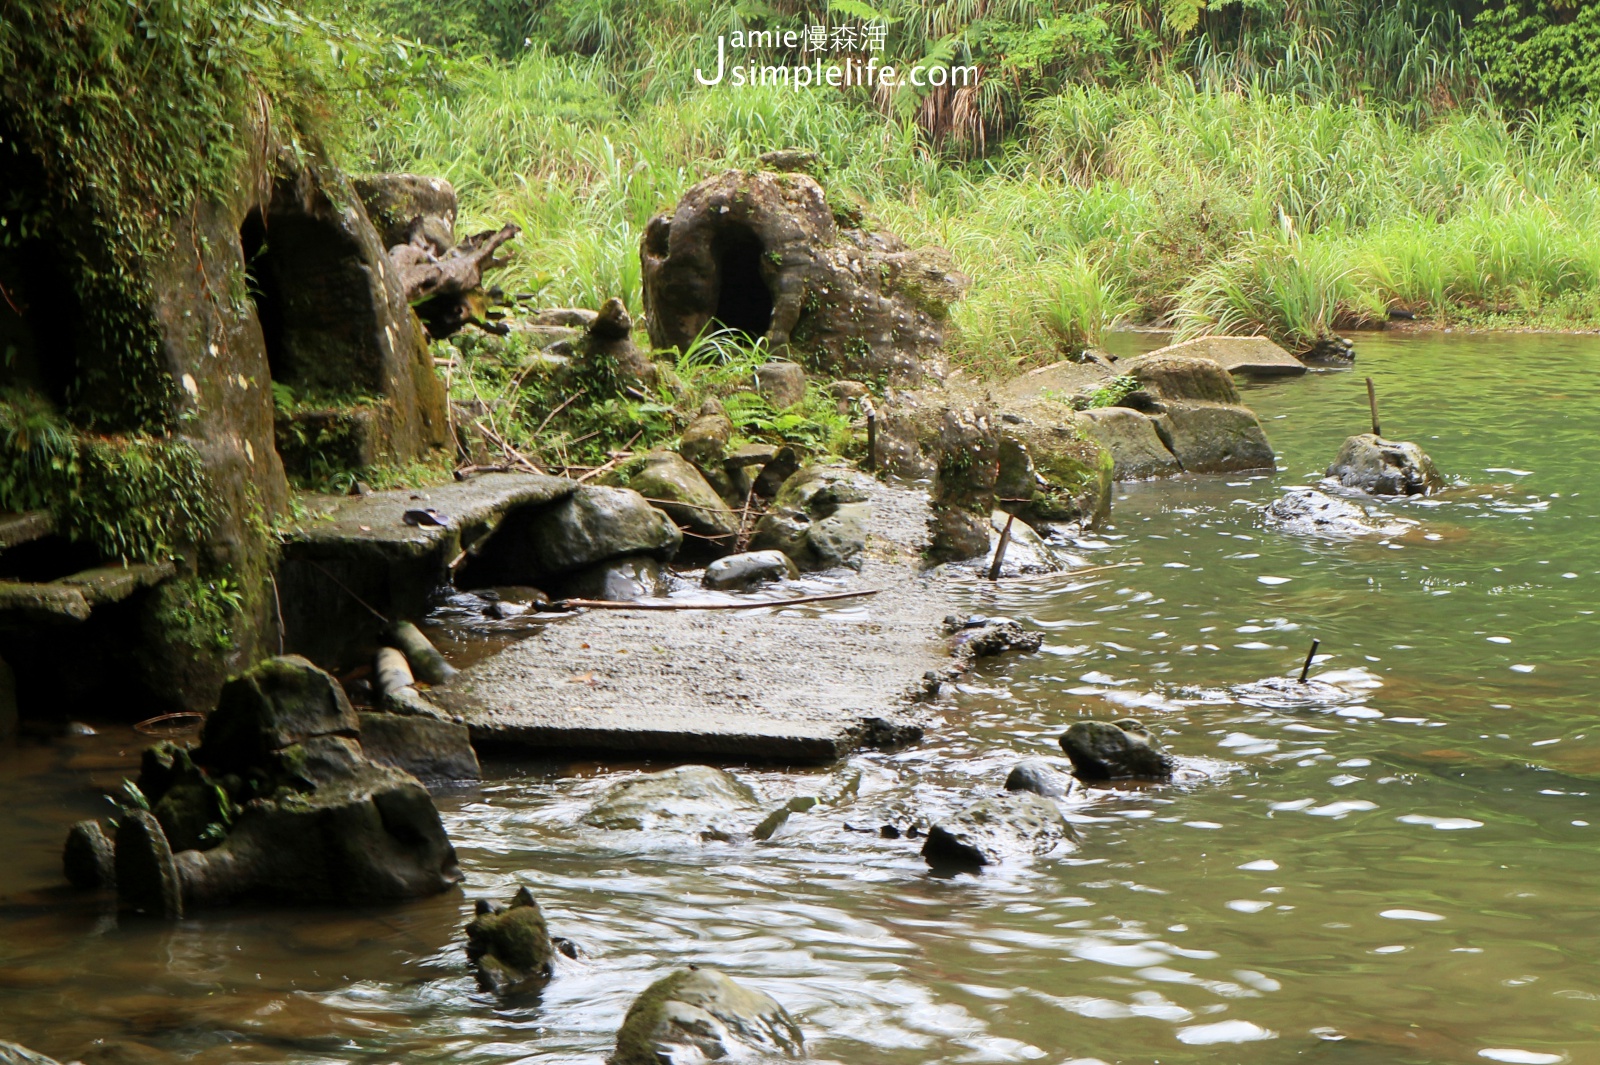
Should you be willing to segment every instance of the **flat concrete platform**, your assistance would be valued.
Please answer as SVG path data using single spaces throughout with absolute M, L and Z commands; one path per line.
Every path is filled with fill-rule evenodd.
M 943 578 L 921 574 L 921 553 L 927 537 L 928 500 L 921 491 L 887 487 L 862 476 L 873 503 L 867 550 L 861 574 L 841 577 L 833 590 L 882 589 L 875 597 L 789 607 L 673 611 L 595 610 L 554 622 L 427 693 L 432 700 L 466 720 L 476 746 L 703 756 L 793 762 L 828 761 L 926 718 L 928 711 L 919 701 L 927 672 L 950 669 L 949 644 L 941 629 L 942 616 L 954 610 Z M 798 595 L 790 585 L 751 592 L 748 600 Z M 708 592 L 708 598 L 726 602 L 730 596 Z
M 1179 355 L 1207 358 L 1217 362 L 1232 373 L 1260 377 L 1301 375 L 1308 371 L 1307 366 L 1269 338 L 1254 336 L 1205 336 L 1158 349 L 1149 355 Z

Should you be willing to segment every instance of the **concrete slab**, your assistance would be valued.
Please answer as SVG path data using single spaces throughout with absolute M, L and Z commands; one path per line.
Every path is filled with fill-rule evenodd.
M 1283 376 L 1305 374 L 1308 367 L 1286 350 L 1265 337 L 1251 336 L 1206 336 L 1157 349 L 1149 355 L 1182 355 L 1207 358 L 1217 362 L 1232 373 L 1250 376 Z
M 757 605 L 755 600 L 797 593 L 771 589 L 750 593 L 751 610 L 658 611 L 603 610 L 554 623 L 426 693 L 435 702 L 463 718 L 478 746 L 547 750 L 554 748 L 796 762 L 829 761 L 873 739 L 868 719 L 881 718 L 892 726 L 915 726 L 928 712 L 917 702 L 927 672 L 948 670 L 951 664 L 941 618 L 954 609 L 943 577 L 921 575 L 920 560 L 927 533 L 928 501 L 924 492 L 886 487 L 862 476 L 872 507 L 867 554 L 861 573 L 841 579 L 840 589 L 883 589 L 871 598 L 790 607 Z

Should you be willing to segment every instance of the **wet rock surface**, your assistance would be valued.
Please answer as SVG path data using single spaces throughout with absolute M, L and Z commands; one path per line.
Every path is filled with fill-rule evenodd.
M 652 984 L 632 1004 L 618 1033 L 616 1050 L 609 1065 L 692 1065 L 697 1062 L 721 1060 L 735 1061 L 779 1057 L 798 1058 L 804 1053 L 804 1034 L 784 1008 L 768 995 L 742 985 L 717 970 L 697 967 L 677 972 Z
M 569 495 L 545 507 L 512 512 L 474 560 L 475 584 L 536 584 L 614 559 L 642 555 L 665 561 L 675 557 L 684 536 L 668 515 L 631 489 L 605 486 L 581 485 Z
M 1159 741 L 1137 720 L 1125 719 L 1116 722 L 1086 721 L 1074 723 L 1060 739 L 1060 744 L 1072 763 L 1075 775 L 1086 781 L 1100 781 L 1121 779 L 1168 780 L 1177 765 Z
M 690 765 L 629 778 L 608 789 L 582 818 L 586 824 L 610 830 L 689 834 L 709 839 L 730 839 L 748 832 L 752 816 L 761 811 L 754 791 L 731 773 L 706 766 Z
M 478 780 L 481 774 L 479 762 L 471 743 L 468 729 L 462 724 L 423 716 L 364 712 L 359 714 L 361 747 L 364 755 L 376 764 L 388 766 L 411 774 L 426 784 Z
M 1360 504 L 1323 493 L 1314 489 L 1299 488 L 1292 490 L 1266 506 L 1262 511 L 1263 521 L 1267 526 L 1294 535 L 1323 537 L 1333 539 L 1346 539 L 1377 534 L 1385 531 Z
M 1243 403 L 1228 371 L 1210 359 L 1159 352 L 1119 364 L 1118 371 L 1130 377 L 1163 408 L 1154 423 L 1159 437 L 1187 473 L 1216 473 L 1275 468 L 1275 455 L 1257 418 Z
M 498 995 L 515 996 L 539 990 L 547 983 L 553 972 L 555 951 L 544 916 L 530 890 L 526 886 L 519 888 L 509 904 L 499 904 L 483 898 L 477 901 L 475 918 L 466 926 L 466 951 L 481 989 Z
M 1414 442 L 1388 440 L 1369 433 L 1348 437 L 1327 472 L 1327 476 L 1345 487 L 1358 489 L 1373 495 L 1410 495 L 1425 494 L 1443 487 L 1443 481 L 1428 455 Z
M 739 590 L 767 582 L 798 578 L 799 571 L 793 560 L 779 550 L 764 550 L 731 555 L 714 561 L 705 568 L 704 583 L 706 587 L 719 590 Z
M 970 661 L 977 658 L 990 657 L 1012 651 L 1027 653 L 1038 652 L 1043 642 L 1042 634 L 1026 630 L 1016 621 L 1009 619 L 991 619 L 976 627 L 965 627 L 957 633 L 954 643 L 956 657 Z
M 930 828 L 921 853 L 934 868 L 972 868 L 995 865 L 1010 860 L 1042 855 L 1075 838 L 1075 834 L 1052 800 L 1028 791 L 1009 791 L 1004 794 L 979 800 L 963 810 L 938 822 Z
M 1060 772 L 1048 762 L 1039 758 L 1031 758 L 1018 763 L 1009 773 L 1004 783 L 1005 790 L 1009 792 L 1028 792 L 1047 798 L 1062 798 L 1072 790 L 1072 779 Z

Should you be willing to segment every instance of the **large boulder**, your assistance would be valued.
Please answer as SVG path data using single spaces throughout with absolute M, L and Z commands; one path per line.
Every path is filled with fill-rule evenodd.
M 643 296 L 651 339 L 656 348 L 685 350 L 714 323 L 767 341 L 773 353 L 836 376 L 915 383 L 942 346 L 947 305 L 962 296 L 968 283 L 942 249 L 912 249 L 890 234 L 841 228 L 821 186 L 807 174 L 733 171 L 706 179 L 686 192 L 671 215 L 657 216 L 647 225 L 641 246 Z
M 1170 780 L 1176 764 L 1155 736 L 1137 720 L 1125 719 L 1117 722 L 1085 721 L 1074 723 L 1060 739 L 1060 744 L 1072 763 L 1075 775 L 1081 779 L 1096 781 L 1124 779 Z
M 699 537 L 728 540 L 738 531 L 739 519 L 697 469 L 677 453 L 660 449 L 628 460 L 606 477 L 605 484 L 633 489 L 663 511 L 685 531 Z
M 1391 441 L 1370 433 L 1353 436 L 1346 439 L 1326 475 L 1342 485 L 1376 495 L 1410 495 L 1425 494 L 1443 486 L 1443 481 L 1428 455 L 1414 442 Z
M 280 750 L 319 736 L 357 736 L 361 725 L 339 681 L 299 655 L 274 657 L 224 685 L 216 708 L 207 720 L 194 761 L 218 771 L 242 773 L 266 763 Z
M 540 989 L 552 976 L 555 951 L 543 913 L 528 888 L 523 885 L 507 906 L 480 898 L 475 905 L 475 918 L 466 926 L 467 952 L 480 987 L 495 994 L 516 995 Z
M 749 546 L 754 550 L 778 550 L 789 557 L 803 570 L 822 570 L 841 566 L 859 568 L 865 546 L 870 508 L 860 475 L 842 466 L 807 466 L 786 480 L 778 491 L 768 511 L 757 524 Z
M 768 995 L 743 986 L 716 970 L 692 967 L 659 979 L 642 993 L 631 1006 L 618 1033 L 616 1050 L 609 1065 L 688 1065 L 709 1061 L 741 1061 L 779 1057 L 799 1058 L 805 1051 L 802 1031 L 783 1007 Z
M 1114 406 L 1092 409 L 1082 412 L 1079 423 L 1086 434 L 1109 452 L 1113 459 L 1113 478 L 1118 481 L 1139 480 L 1172 476 L 1182 472 L 1183 467 L 1163 441 L 1152 418 L 1144 413 L 1125 407 Z
M 608 788 L 583 817 L 585 824 L 609 830 L 695 834 L 707 839 L 730 839 L 745 833 L 762 811 L 754 791 L 727 771 L 705 766 L 690 765 L 632 777 Z
M 471 744 L 468 726 L 436 717 L 406 714 L 364 712 L 359 714 L 361 747 L 365 756 L 374 763 L 391 767 L 412 774 L 425 783 L 476 780 L 481 776 L 479 761 Z
M 1044 854 L 1075 838 L 1075 833 L 1051 800 L 1027 791 L 1017 791 L 982 799 L 957 813 L 938 822 L 930 828 L 921 853 L 933 867 L 973 868 L 999 864 L 1009 859 L 1024 858 Z
M 599 563 L 637 554 L 668 561 L 676 555 L 684 537 L 667 513 L 651 505 L 638 491 L 610 486 L 583 485 L 572 494 L 545 507 L 512 511 L 477 555 L 472 565 L 481 585 L 539 585 L 551 578 L 573 573 Z

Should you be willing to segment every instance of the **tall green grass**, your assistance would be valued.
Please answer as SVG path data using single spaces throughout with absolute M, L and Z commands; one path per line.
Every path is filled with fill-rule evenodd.
M 1478 103 L 1420 124 L 1414 114 L 1235 79 L 1173 76 L 1115 87 L 1080 84 L 1029 103 L 1015 137 L 982 161 L 962 162 L 930 148 L 914 124 L 892 121 L 844 93 L 696 87 L 689 74 L 695 55 L 654 56 L 626 77 L 601 60 L 530 49 L 516 62 L 455 66 L 448 91 L 405 96 L 371 123 L 365 148 L 372 166 L 440 174 L 457 184 L 466 226 L 514 221 L 524 228 L 516 262 L 501 282 L 512 291 L 539 288 L 544 303 L 594 305 L 615 295 L 639 311 L 638 239 L 649 217 L 670 207 L 693 182 L 777 147 L 804 146 L 822 154 L 829 194 L 861 205 L 872 225 L 949 248 L 973 282 L 952 316 L 953 357 L 985 374 L 1000 374 L 1092 345 L 1117 321 L 1166 324 L 1186 332 L 1261 332 L 1297 349 L 1400 308 L 1439 322 L 1593 326 L 1600 314 L 1600 107 L 1556 117 L 1509 117 Z

